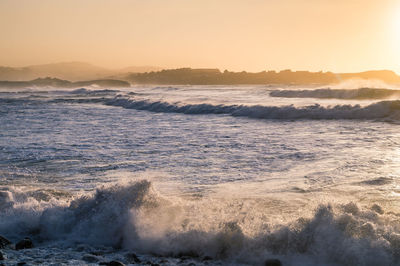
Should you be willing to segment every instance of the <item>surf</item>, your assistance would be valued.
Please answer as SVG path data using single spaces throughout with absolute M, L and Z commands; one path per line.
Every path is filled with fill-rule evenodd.
M 230 262 L 258 264 L 271 257 L 281 259 L 285 265 L 317 265 L 323 263 L 369 265 L 393 265 L 400 261 L 398 214 L 384 210 L 380 205 L 360 206 L 351 202 L 344 204 L 320 204 L 313 210 L 305 210 L 311 214 L 293 218 L 287 222 L 274 222 L 262 213 L 262 209 L 248 209 L 224 201 L 203 202 L 211 199 L 192 201 L 162 196 L 147 179 L 137 181 L 98 187 L 94 192 L 59 199 L 50 191 L 43 190 L 42 194 L 2 187 L 0 195 L 0 235 L 15 239 L 28 235 L 41 245 L 49 246 L 62 240 L 67 247 L 79 243 L 98 247 L 103 246 L 166 257 L 188 256 L 194 258 L 210 257 L 215 260 Z M 238 209 L 239 213 L 234 216 L 235 210 L 229 210 L 230 215 L 223 213 L 227 206 Z M 239 199 L 245 203 L 246 199 Z

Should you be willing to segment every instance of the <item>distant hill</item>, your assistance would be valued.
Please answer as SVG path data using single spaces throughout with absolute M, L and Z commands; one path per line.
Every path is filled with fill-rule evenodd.
M 390 84 L 400 84 L 400 77 L 392 71 L 386 70 L 369 71 L 357 73 L 343 73 L 321 72 L 298 71 L 284 70 L 279 72 L 273 71 L 266 71 L 255 73 L 242 71 L 242 72 L 221 71 L 215 68 L 203 69 L 196 69 L 186 68 L 162 70 L 158 67 L 146 66 L 135 66 L 114 70 L 104 68 L 81 62 L 66 62 L 62 63 L 29 66 L 20 68 L 4 67 L 0 67 L 0 80 L 9 81 L 28 81 L 31 85 L 34 79 L 49 77 L 70 82 L 86 81 L 113 80 L 122 80 L 137 84 L 151 84 L 186 85 L 222 85 L 245 84 L 324 84 L 337 83 L 346 80 L 352 79 L 375 80 L 380 80 Z M 50 82 L 44 78 L 45 82 Z
M 343 73 L 321 72 L 298 71 L 284 70 L 279 72 L 273 71 L 265 71 L 256 73 L 244 72 L 234 72 L 226 71 L 222 72 L 217 69 L 202 69 L 180 68 L 182 69 L 164 70 L 156 72 L 136 73 L 127 75 L 125 79 L 132 83 L 143 84 L 171 84 L 182 85 L 186 84 L 191 85 L 222 85 L 245 84 L 326 84 L 337 83 L 346 80 L 352 79 L 379 80 L 391 84 L 400 84 L 400 76 L 396 75 L 393 71 L 386 70 L 376 71 L 371 71 L 356 73 Z
M 146 66 L 142 67 L 138 66 L 114 70 L 115 69 L 108 69 L 81 62 L 63 62 L 61 63 L 47 64 L 22 67 L 10 67 L 0 66 L 0 80 L 19 81 L 29 81 L 37 78 L 50 77 L 72 81 L 87 80 L 102 79 L 120 76 L 121 75 L 126 75 L 129 73 L 136 73 L 161 70 L 157 67 Z
M 95 85 L 102 87 L 114 87 L 112 88 L 121 87 L 128 87 L 131 85 L 125 81 L 109 79 L 95 80 L 86 81 L 72 82 L 65 80 L 54 78 L 39 78 L 29 81 L 0 81 L 0 87 L 13 88 L 21 88 L 34 87 L 32 86 L 39 87 L 43 87 L 47 86 L 51 87 L 68 88 L 74 88 Z

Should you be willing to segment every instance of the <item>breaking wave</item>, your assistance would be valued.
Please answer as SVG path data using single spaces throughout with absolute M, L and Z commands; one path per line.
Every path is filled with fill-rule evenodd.
M 175 199 L 165 199 L 156 192 L 149 181 L 144 180 L 136 182 L 99 188 L 94 193 L 83 195 L 75 199 L 66 197 L 62 200 L 56 192 L 29 193 L 5 188 L 0 192 L 0 235 L 11 238 L 30 236 L 37 241 L 48 244 L 58 240 L 73 245 L 80 243 L 116 247 L 161 256 L 179 256 L 184 255 L 194 257 L 208 256 L 217 259 L 254 264 L 259 264 L 271 257 L 279 258 L 286 265 L 319 265 L 323 264 L 336 265 L 392 265 L 400 262 L 400 225 L 398 218 L 400 214 L 385 212 L 381 206 L 375 204 L 365 209 L 353 203 L 342 205 L 320 205 L 307 217 L 297 217 L 291 222 L 272 223 L 261 210 L 256 210 L 251 203 L 245 209 L 243 203 L 236 205 L 231 202 L 224 204 L 223 200 L 203 203 L 195 201 L 187 202 Z
M 236 117 L 245 117 L 259 119 L 294 120 L 304 119 L 305 120 L 320 120 L 324 119 L 329 120 L 349 119 L 391 121 L 395 122 L 400 119 L 400 100 L 386 101 L 377 102 L 366 106 L 345 104 L 347 105 L 324 106 L 317 104 L 297 107 L 293 105 L 279 106 L 249 105 L 218 105 L 207 103 L 195 104 L 173 103 L 162 101 L 153 101 L 145 99 L 136 99 L 133 97 L 119 95 L 106 97 L 106 94 L 99 97 L 90 97 L 52 98 L 54 99 L 39 97 L 0 98 L 0 103 L 5 104 L 22 104 L 20 105 L 49 103 L 54 104 L 62 103 L 73 104 L 100 104 L 131 109 L 163 113 L 178 113 L 196 115 L 218 114 L 225 115 L 230 115 Z
M 155 112 L 177 113 L 190 114 L 225 114 L 240 117 L 245 117 L 263 119 L 335 119 L 390 119 L 397 120 L 400 116 L 400 101 L 383 101 L 366 106 L 354 105 L 338 105 L 330 107 L 325 107 L 317 104 L 303 107 L 296 107 L 292 105 L 286 106 L 265 106 L 257 105 L 253 106 L 241 105 L 224 105 L 200 104 L 177 104 L 159 101 L 137 100 L 131 98 L 121 97 L 116 97 L 105 101 L 107 105 L 117 106 L 139 110 L 143 110 Z
M 308 98 L 331 99 L 353 99 L 362 100 L 385 99 L 395 97 L 400 97 L 400 90 L 385 89 L 379 88 L 369 88 L 347 89 L 341 89 L 321 88 L 323 89 L 307 90 L 278 90 L 270 92 L 270 96 L 274 97 L 297 98 Z

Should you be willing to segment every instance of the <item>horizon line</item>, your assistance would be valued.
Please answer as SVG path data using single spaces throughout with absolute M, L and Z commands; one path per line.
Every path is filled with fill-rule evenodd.
M 280 72 L 289 70 L 293 72 L 305 72 L 318 73 L 320 72 L 325 73 L 344 74 L 359 73 L 377 71 L 390 71 L 400 76 L 400 73 L 392 69 L 381 69 L 373 68 L 375 69 L 356 70 L 349 72 L 339 72 L 328 70 L 310 70 L 291 68 L 269 69 L 265 69 L 260 71 L 240 70 L 231 70 L 227 68 L 215 67 L 207 67 L 185 66 L 166 67 L 160 66 L 147 64 L 143 65 L 130 65 L 123 67 L 112 68 L 85 61 L 73 60 L 75 61 L 61 61 L 45 63 L 34 64 L 30 64 L 22 66 L 0 65 L 0 68 L 13 68 L 17 69 L 28 68 L 32 67 L 57 65 L 66 64 L 83 64 L 98 68 L 102 68 L 106 71 L 121 71 L 128 68 L 159 68 L 155 71 L 146 71 L 141 73 L 158 72 L 164 70 L 192 69 L 194 70 L 198 69 L 201 70 L 212 69 L 216 69 L 223 73 L 225 71 L 233 72 L 240 73 L 238 72 L 256 73 L 260 73 L 265 72 L 274 71 L 278 73 Z

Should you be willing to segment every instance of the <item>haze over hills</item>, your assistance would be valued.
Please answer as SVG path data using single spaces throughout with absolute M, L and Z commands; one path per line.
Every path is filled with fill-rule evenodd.
M 124 79 L 131 83 L 144 84 L 172 84 L 208 85 L 222 85 L 245 84 L 325 84 L 338 83 L 342 81 L 352 79 L 375 80 L 380 80 L 389 84 L 400 84 L 400 77 L 395 72 L 388 70 L 369 71 L 357 73 L 343 73 L 321 72 L 298 71 L 284 70 L 279 72 L 273 71 L 265 71 L 256 73 L 244 72 L 231 72 L 226 70 L 222 72 L 218 69 L 201 69 L 181 68 L 183 69 L 163 70 L 158 72 L 142 73 L 136 73 L 127 75 Z
M 39 78 L 49 77 L 74 81 L 88 80 L 109 78 L 123 74 L 132 73 L 136 73 L 161 70 L 161 67 L 143 66 L 135 66 L 119 69 L 109 69 L 82 62 L 62 62 L 60 63 L 38 65 L 34 65 L 23 67 L 12 67 L 0 66 L 0 80 L 15 81 L 28 81 Z
M 223 85 L 246 84 L 324 84 L 337 83 L 342 81 L 351 79 L 380 80 L 389 84 L 400 84 L 400 77 L 395 72 L 388 70 L 380 70 L 355 73 L 313 72 L 305 71 L 293 71 L 289 70 L 277 71 L 264 71 L 255 73 L 243 71 L 241 72 L 221 71 L 215 68 L 205 69 L 198 69 L 186 68 L 162 70 L 158 67 L 147 66 L 139 67 L 131 67 L 119 69 L 108 69 L 81 62 L 66 62 L 53 64 L 36 65 L 18 68 L 6 67 L 0 67 L 0 86 L 7 86 L 16 87 L 32 85 L 42 85 L 52 86 L 53 83 L 59 86 L 65 81 L 70 82 L 69 86 L 79 85 L 78 81 L 86 81 L 81 84 L 92 84 L 96 82 L 103 85 L 112 84 L 127 85 L 126 81 L 132 84 L 204 85 Z M 55 82 L 55 80 L 62 80 L 63 82 Z M 41 80 L 38 84 L 38 79 Z

